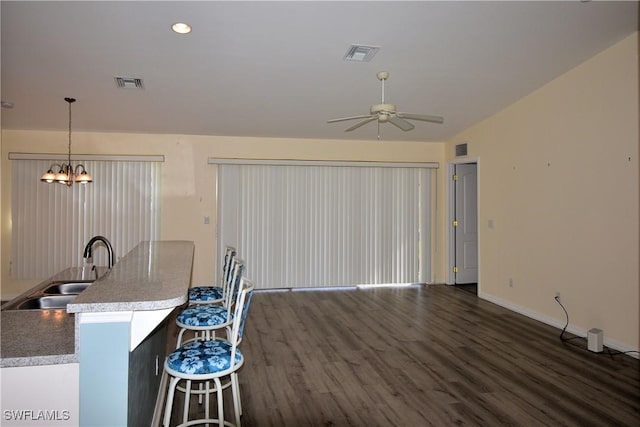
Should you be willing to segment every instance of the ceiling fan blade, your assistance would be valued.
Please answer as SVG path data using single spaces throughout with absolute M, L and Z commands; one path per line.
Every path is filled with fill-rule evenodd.
M 391 116 L 388 121 L 397 127 L 404 131 L 408 131 L 414 129 L 414 125 L 403 119 L 396 116 Z
M 413 120 L 418 120 L 430 122 L 435 123 L 442 123 L 444 122 L 444 118 L 440 116 L 428 115 L 424 115 L 405 113 L 397 112 L 396 116 L 401 118 Z
M 355 116 L 342 118 L 332 119 L 328 120 L 327 123 L 331 123 L 343 121 L 358 119 L 363 119 L 368 118 L 375 117 L 377 116 L 366 115 L 363 115 L 359 116 Z
M 368 117 L 367 119 L 360 122 L 346 129 L 345 128 L 345 132 L 353 131 L 354 130 L 372 121 L 377 120 L 377 115 L 375 115 L 371 117 L 369 116 L 365 116 Z

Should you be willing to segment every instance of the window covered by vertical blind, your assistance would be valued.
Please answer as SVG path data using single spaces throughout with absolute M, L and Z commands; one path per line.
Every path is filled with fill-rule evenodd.
M 86 185 L 75 184 L 71 187 L 41 182 L 39 178 L 52 162 L 47 160 L 12 160 L 12 277 L 19 279 L 44 279 L 68 267 L 81 266 L 83 262 L 82 254 L 85 244 L 95 235 L 105 236 L 113 245 L 116 261 L 141 241 L 158 239 L 159 233 L 159 202 L 160 162 L 142 161 L 88 161 L 83 163 L 93 177 L 93 183 Z M 93 251 L 94 265 L 107 265 L 107 251 L 101 248 Z
M 415 167 L 307 166 L 286 165 L 222 164 L 218 167 L 218 200 L 219 254 L 224 254 L 225 245 L 235 246 L 246 263 L 246 274 L 261 288 L 316 287 L 425 282 L 430 275 L 430 169 Z

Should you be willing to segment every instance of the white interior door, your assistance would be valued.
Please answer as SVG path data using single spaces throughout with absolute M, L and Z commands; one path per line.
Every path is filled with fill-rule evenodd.
M 477 218 L 477 165 L 473 163 L 455 165 L 455 173 L 457 177 L 454 182 L 455 202 L 455 218 L 454 223 L 455 245 L 455 284 L 478 283 L 478 241 Z

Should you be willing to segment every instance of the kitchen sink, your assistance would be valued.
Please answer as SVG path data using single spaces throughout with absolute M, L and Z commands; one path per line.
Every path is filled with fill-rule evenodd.
M 20 310 L 41 309 L 66 309 L 67 304 L 71 302 L 77 295 L 73 295 L 55 295 L 31 297 L 18 304 L 14 309 Z
M 80 293 L 89 287 L 93 281 L 60 281 L 58 282 L 53 282 L 46 288 L 42 291 L 46 295 L 76 295 Z
M 73 301 L 76 296 L 88 288 L 93 282 L 93 280 L 63 280 L 59 281 L 53 281 L 45 285 L 44 289 L 33 292 L 32 294 L 25 298 L 18 298 L 2 306 L 2 310 L 36 310 L 59 309 L 66 309 L 67 304 Z

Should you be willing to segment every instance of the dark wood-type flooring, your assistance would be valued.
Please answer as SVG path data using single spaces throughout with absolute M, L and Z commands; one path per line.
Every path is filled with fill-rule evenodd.
M 597 354 L 589 352 L 583 339 L 561 343 L 558 330 L 480 299 L 471 292 L 444 285 L 328 291 L 256 292 L 253 298 L 242 348 L 246 361 L 240 372 L 243 426 L 441 426 L 460 425 L 483 426 L 640 426 L 640 360 L 624 355 Z M 180 412 L 182 403 L 177 397 L 174 415 Z M 175 343 L 175 330 L 170 330 L 169 340 Z M 190 411 L 195 414 L 201 409 L 193 403 Z

